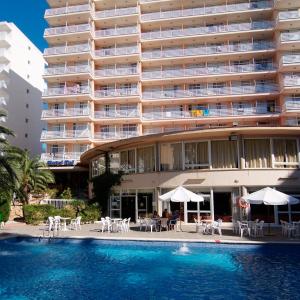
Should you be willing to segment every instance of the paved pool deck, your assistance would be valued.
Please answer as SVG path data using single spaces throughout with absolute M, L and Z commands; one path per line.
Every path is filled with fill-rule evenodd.
M 200 242 L 247 244 L 283 243 L 286 244 L 300 244 L 300 237 L 291 237 L 293 238 L 282 237 L 280 228 L 272 228 L 271 233 L 273 235 L 267 235 L 269 229 L 265 228 L 265 236 L 261 237 L 241 237 L 234 234 L 231 228 L 226 228 L 222 229 L 222 237 L 217 234 L 211 235 L 205 235 L 201 233 L 197 233 L 195 225 L 182 225 L 182 231 L 169 231 L 155 232 L 145 231 L 143 227 L 141 232 L 138 225 L 131 224 L 129 232 L 122 233 L 118 232 L 107 232 L 101 233 L 99 224 L 83 224 L 81 230 L 60 231 L 54 236 L 60 238 L 86 238 L 101 239 L 118 240 L 155 241 Z M 45 225 L 35 226 L 15 222 L 6 224 L 3 229 L 0 230 L 0 239 L 17 236 L 26 237 L 42 237 Z M 53 231 L 50 236 L 53 237 Z M 47 232 L 46 235 L 48 237 Z

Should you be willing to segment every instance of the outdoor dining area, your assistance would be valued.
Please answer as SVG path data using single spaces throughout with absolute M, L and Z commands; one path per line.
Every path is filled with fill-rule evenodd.
M 95 224 L 99 225 L 98 230 L 103 233 L 106 231 L 111 233 L 114 232 L 129 232 L 130 228 L 130 222 L 131 218 L 123 218 L 125 219 L 119 218 L 111 218 L 107 216 L 108 217 L 101 217 L 100 221 L 96 221 Z

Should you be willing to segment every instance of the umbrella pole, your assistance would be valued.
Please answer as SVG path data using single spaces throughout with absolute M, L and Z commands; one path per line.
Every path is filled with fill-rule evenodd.
M 181 219 L 182 211 L 183 210 L 182 207 L 182 203 L 180 203 L 180 231 L 182 231 L 181 223 Z

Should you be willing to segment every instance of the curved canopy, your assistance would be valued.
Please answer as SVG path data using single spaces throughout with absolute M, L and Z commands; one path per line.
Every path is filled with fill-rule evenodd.
M 159 199 L 163 201 L 182 202 L 203 202 L 204 200 L 203 196 L 196 194 L 192 192 L 181 186 L 180 186 L 176 188 L 175 189 L 160 196 L 159 195 Z
M 296 198 L 278 191 L 268 187 L 262 189 L 248 195 L 242 197 L 242 200 L 243 199 L 250 204 L 255 204 L 276 205 L 285 205 L 289 204 L 291 205 L 300 203 L 299 199 Z

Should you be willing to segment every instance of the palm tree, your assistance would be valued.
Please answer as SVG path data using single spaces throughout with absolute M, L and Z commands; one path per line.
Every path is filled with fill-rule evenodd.
M 53 173 L 48 169 L 47 165 L 38 158 L 31 159 L 27 150 L 20 150 L 21 154 L 21 158 L 19 162 L 19 169 L 18 173 L 19 187 L 17 193 L 19 198 L 24 204 L 28 204 L 29 200 L 30 193 L 37 191 L 45 191 L 50 183 L 54 183 L 55 182 Z

